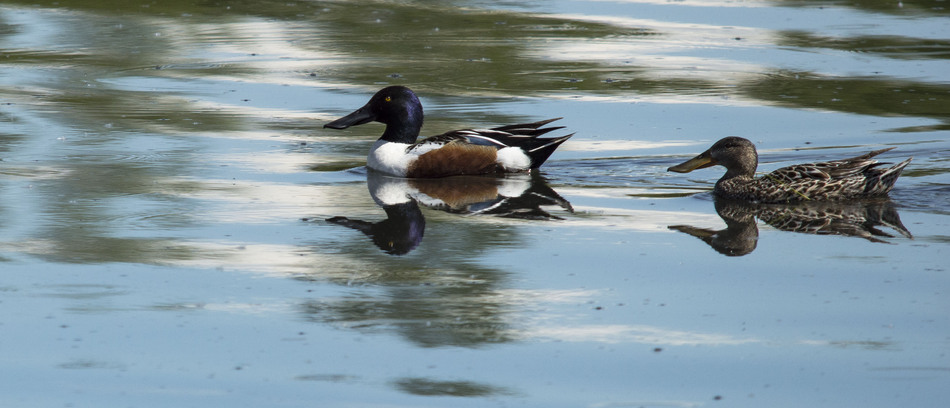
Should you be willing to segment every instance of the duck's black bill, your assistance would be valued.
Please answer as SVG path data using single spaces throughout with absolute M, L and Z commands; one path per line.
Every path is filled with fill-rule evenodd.
M 351 126 L 355 126 L 371 122 L 375 120 L 375 115 L 372 114 L 370 110 L 364 107 L 357 110 L 352 113 L 324 125 L 324 128 L 339 129 L 345 129 Z

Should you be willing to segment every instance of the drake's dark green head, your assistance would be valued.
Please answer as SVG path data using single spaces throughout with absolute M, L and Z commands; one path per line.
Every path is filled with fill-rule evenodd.
M 718 164 L 726 167 L 727 171 L 725 178 L 729 178 L 737 176 L 744 176 L 753 177 L 758 163 L 757 153 L 754 144 L 749 140 L 739 137 L 727 137 L 718 141 L 706 151 L 695 157 L 681 164 L 668 168 L 668 171 L 687 173 L 694 170 L 713 166 Z
M 420 132 L 424 118 L 422 106 L 418 98 L 409 88 L 401 86 L 391 86 L 382 89 L 375 94 L 366 105 L 347 115 L 324 125 L 325 128 L 342 129 L 375 121 L 386 125 L 386 129 L 380 139 L 392 142 L 405 143 L 414 143 Z

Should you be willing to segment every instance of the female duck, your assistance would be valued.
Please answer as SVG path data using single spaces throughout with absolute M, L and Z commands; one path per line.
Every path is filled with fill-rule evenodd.
M 544 134 L 563 127 L 541 127 L 557 119 L 486 129 L 456 130 L 417 141 L 423 122 L 423 108 L 417 96 L 408 88 L 400 86 L 391 86 L 378 91 L 367 104 L 350 114 L 326 124 L 324 128 L 341 129 L 376 121 L 387 125 L 384 133 L 374 144 L 369 153 L 367 166 L 372 169 L 400 177 L 419 178 L 430 178 L 469 174 L 482 174 L 526 171 L 537 168 L 553 153 L 555 149 L 573 135 L 554 138 L 539 138 Z
M 668 171 L 684 173 L 718 164 L 726 167 L 726 174 L 715 184 L 714 193 L 723 198 L 770 203 L 803 201 L 808 200 L 842 200 L 886 195 L 893 187 L 902 170 L 910 163 L 910 158 L 890 168 L 880 168 L 881 164 L 871 158 L 892 148 L 873 151 L 860 156 L 841 160 L 797 165 L 781 168 L 757 179 L 754 175 L 758 162 L 755 146 L 749 140 L 738 137 L 727 137 L 718 141 L 709 149 L 696 157 L 676 166 L 670 167 Z

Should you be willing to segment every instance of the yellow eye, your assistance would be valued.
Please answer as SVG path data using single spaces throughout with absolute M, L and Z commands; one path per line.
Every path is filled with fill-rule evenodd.
M 385 101 L 388 102 L 390 102 L 392 98 L 390 96 L 386 96 L 388 97 L 385 97 Z

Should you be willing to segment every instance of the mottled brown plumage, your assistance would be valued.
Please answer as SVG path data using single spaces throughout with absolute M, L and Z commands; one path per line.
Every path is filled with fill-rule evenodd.
M 910 163 L 910 158 L 889 168 L 881 168 L 882 164 L 871 158 L 894 148 L 877 150 L 852 158 L 826 162 L 803 164 L 784 167 L 758 178 L 754 178 L 758 157 L 754 145 L 746 139 L 738 137 L 727 137 L 715 143 L 711 148 L 692 159 L 679 165 L 670 167 L 669 171 L 684 173 L 718 164 L 726 167 L 727 173 L 715 184 L 714 193 L 720 197 L 750 201 L 772 203 L 814 200 L 838 200 L 882 196 L 887 195 L 905 167 Z

